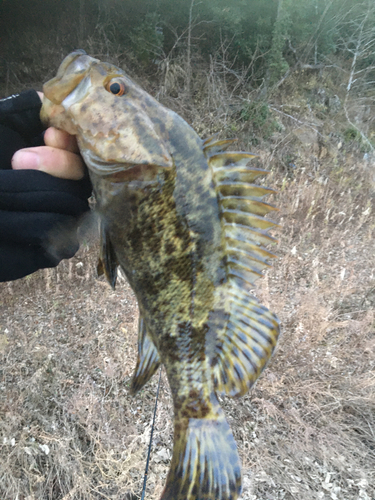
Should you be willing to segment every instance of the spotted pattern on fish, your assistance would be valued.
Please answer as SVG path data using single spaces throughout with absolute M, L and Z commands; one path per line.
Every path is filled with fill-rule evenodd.
M 233 141 L 213 138 L 202 141 L 190 126 L 177 114 L 160 104 L 130 79 L 121 69 L 88 56 L 82 51 L 75 51 L 64 60 L 55 77 L 44 85 L 45 98 L 41 114 L 43 121 L 76 135 L 81 153 L 89 170 L 96 198 L 96 210 L 101 218 L 101 247 L 98 271 L 105 274 L 111 285 L 115 287 L 117 266 L 122 267 L 137 298 L 140 312 L 138 358 L 131 389 L 134 394 L 149 380 L 161 363 L 165 367 L 174 403 L 174 443 L 172 460 L 162 500 L 236 500 L 241 490 L 240 461 L 233 436 L 217 397 L 218 392 L 234 397 L 244 395 L 255 382 L 271 357 L 279 334 L 278 318 L 250 294 L 250 289 L 274 256 L 263 246 L 274 241 L 267 231 L 276 225 L 262 216 L 277 209 L 263 200 L 274 191 L 253 183 L 266 171 L 249 167 L 248 162 L 255 156 L 250 153 L 226 151 Z M 112 95 L 111 86 L 125 90 L 123 95 Z

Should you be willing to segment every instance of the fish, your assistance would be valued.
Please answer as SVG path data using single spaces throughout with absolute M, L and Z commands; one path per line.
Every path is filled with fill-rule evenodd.
M 174 414 L 174 437 L 172 458 L 161 500 L 235 500 L 241 493 L 241 465 L 236 443 L 219 401 L 220 396 L 239 397 L 245 395 L 257 380 L 275 350 L 280 331 L 279 319 L 251 293 L 257 280 L 274 256 L 265 246 L 276 241 L 268 231 L 278 225 L 263 216 L 277 209 L 263 199 L 275 191 L 254 182 L 258 177 L 266 175 L 268 171 L 248 166 L 255 154 L 228 150 L 234 140 L 220 140 L 215 136 L 203 140 L 183 118 L 157 101 L 115 65 L 91 57 L 81 50 L 75 50 L 63 60 L 55 77 L 45 84 L 41 117 L 44 124 L 54 126 L 76 136 L 81 154 L 88 168 L 96 201 L 95 208 L 100 218 L 100 250 L 98 273 L 105 275 L 111 286 L 115 286 L 118 267 L 122 269 L 137 298 L 139 311 L 138 353 L 135 371 L 131 383 L 131 391 L 134 395 L 148 382 L 160 365 L 164 365 L 173 400 Z

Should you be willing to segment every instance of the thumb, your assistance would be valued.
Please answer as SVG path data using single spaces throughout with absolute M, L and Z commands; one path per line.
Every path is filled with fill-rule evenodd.
M 75 180 L 79 180 L 83 178 L 84 174 L 84 165 L 81 157 L 73 152 L 48 146 L 41 146 L 39 147 L 22 149 L 17 151 L 12 158 L 12 167 L 14 170 L 33 169 L 39 170 L 60 178 Z

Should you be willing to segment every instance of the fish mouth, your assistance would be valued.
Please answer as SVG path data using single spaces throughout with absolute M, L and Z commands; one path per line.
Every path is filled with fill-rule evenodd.
M 114 182 L 118 181 L 118 182 L 122 181 L 124 177 L 129 177 L 129 172 L 135 178 L 139 173 L 144 178 L 157 173 L 162 169 L 170 169 L 173 165 L 173 159 L 170 157 L 161 158 L 162 161 L 153 162 L 149 161 L 132 162 L 132 161 L 111 160 L 107 161 L 102 159 L 89 149 L 83 149 L 82 154 L 83 158 L 90 171 L 99 176 L 100 177 L 106 177 Z
M 61 64 L 55 77 L 47 82 L 43 87 L 43 91 L 46 98 L 56 105 L 60 105 L 86 77 L 89 78 L 88 73 L 93 64 L 99 63 L 100 61 L 89 56 L 88 56 L 84 50 L 78 49 L 67 55 Z M 86 79 L 86 85 L 81 85 L 80 88 L 81 92 L 87 88 L 89 83 Z

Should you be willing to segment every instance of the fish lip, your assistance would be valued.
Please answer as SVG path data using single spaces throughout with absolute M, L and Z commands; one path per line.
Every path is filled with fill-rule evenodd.
M 76 49 L 65 57 L 61 63 L 58 69 L 56 76 L 58 78 L 60 78 L 64 76 L 65 72 L 68 67 L 74 60 L 83 55 L 87 55 L 87 53 L 82 49 Z
M 71 105 L 80 100 L 84 98 L 87 94 L 91 86 L 91 79 L 89 74 L 86 74 L 83 78 L 63 100 L 61 103 L 65 110 L 68 110 Z
M 64 100 L 79 84 L 87 75 L 91 67 L 95 64 L 99 63 L 100 61 L 86 54 L 85 50 L 78 49 L 66 56 L 59 68 L 55 77 L 44 84 L 43 91 L 46 98 L 56 105 L 60 105 Z

